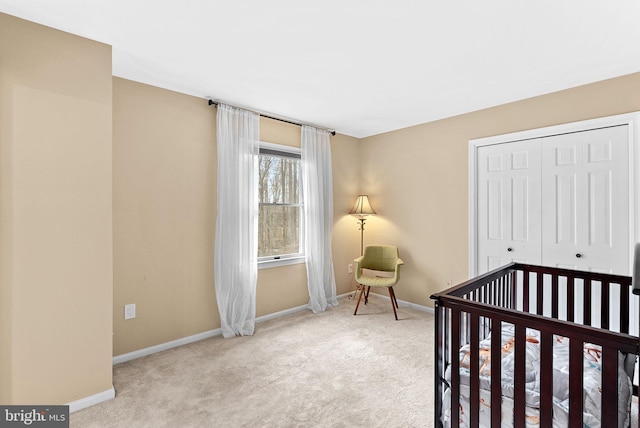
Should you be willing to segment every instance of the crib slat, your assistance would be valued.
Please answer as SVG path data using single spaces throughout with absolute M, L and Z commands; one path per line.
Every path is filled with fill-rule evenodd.
M 508 284 L 509 307 L 509 308 L 514 309 L 516 308 L 516 290 L 515 286 L 516 280 L 516 271 L 514 271 L 509 275 Z
M 540 368 L 540 427 L 552 427 L 553 409 L 553 335 L 551 331 L 541 331 Z
M 603 281 L 601 284 L 601 328 L 609 330 L 610 319 L 609 315 L 610 307 L 610 283 L 607 281 Z
M 502 324 L 499 318 L 493 316 L 492 323 L 495 329 L 491 339 L 491 428 L 500 428 L 501 424 L 501 408 L 502 396 L 501 373 L 501 334 L 497 334 L 502 331 Z
M 558 298 L 558 275 L 554 274 L 552 276 L 552 318 L 557 319 L 558 317 L 558 305 L 559 307 Z
M 470 426 L 477 427 L 479 426 L 479 407 L 480 403 L 479 382 L 479 324 L 478 315 L 474 313 L 469 314 L 471 319 L 470 343 L 470 392 L 469 396 L 470 400 Z
M 514 386 L 514 428 L 525 428 L 525 380 L 526 338 L 526 329 L 524 326 L 517 324 L 515 334 L 515 351 Z
M 583 343 L 576 339 L 570 339 L 569 366 L 569 427 L 583 427 Z
M 620 295 L 621 299 L 620 318 L 620 330 L 622 333 L 629 334 L 629 299 L 630 287 L 627 286 L 627 284 L 620 284 Z
M 435 346 L 434 355 L 436 356 L 434 380 L 435 398 L 435 408 L 439 410 L 442 406 L 443 389 L 443 380 L 441 376 L 443 374 L 448 362 L 443 352 L 446 348 L 445 340 L 446 336 L 444 327 L 446 324 L 446 314 L 448 310 L 440 305 L 438 301 L 434 301 L 435 318 L 434 316 L 436 339 L 434 342 Z M 439 427 L 438 411 L 434 412 L 435 419 L 434 427 Z
M 631 404 L 631 411 L 634 412 L 634 407 L 635 409 L 635 413 L 636 415 L 640 415 L 640 400 L 634 400 Z M 640 420 L 636 420 L 636 422 L 635 427 L 634 427 L 633 423 L 630 424 L 632 428 L 639 428 L 640 428 Z M 634 391 L 635 389 L 637 385 L 634 385 Z
M 502 306 L 508 309 L 509 305 L 509 290 L 508 292 L 509 281 L 508 276 L 505 276 L 502 280 L 502 292 L 504 296 Z
M 451 345 L 450 349 L 451 355 L 451 409 L 452 427 L 459 427 L 460 423 L 460 404 L 459 400 L 460 396 L 460 358 L 459 354 L 460 342 L 460 330 L 461 326 L 460 319 L 460 311 L 455 308 L 451 308 Z
M 529 285 L 530 273 L 527 271 L 523 271 L 523 311 L 525 312 L 529 312 Z
M 607 347 L 602 349 L 602 369 L 602 413 L 601 421 L 617 421 L 618 395 L 617 384 L 618 380 L 617 363 L 617 350 Z
M 591 289 L 592 282 L 589 278 L 584 278 L 584 294 L 583 317 L 583 324 L 588 326 L 592 326 L 591 320 L 592 308 L 591 301 L 592 287 Z
M 508 298 L 506 291 L 506 277 L 502 277 L 500 280 L 501 288 L 501 297 L 502 295 L 501 307 L 507 307 L 507 296 Z
M 568 276 L 567 279 L 567 320 L 573 323 L 575 315 L 575 276 Z
M 543 276 L 544 276 L 541 272 L 537 272 L 537 314 L 542 316 L 543 312 Z

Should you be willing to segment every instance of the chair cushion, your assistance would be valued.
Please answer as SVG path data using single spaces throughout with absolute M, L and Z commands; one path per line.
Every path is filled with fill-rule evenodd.
M 394 285 L 396 281 L 394 277 L 383 277 L 365 276 L 361 276 L 357 279 L 359 283 L 366 286 L 377 287 L 390 287 Z

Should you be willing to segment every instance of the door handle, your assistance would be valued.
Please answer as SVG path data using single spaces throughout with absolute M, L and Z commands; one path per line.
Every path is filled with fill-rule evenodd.
M 581 258 L 582 256 L 582 254 L 578 253 L 576 255 L 577 258 Z
M 514 250 L 510 247 L 508 247 L 507 250 L 508 252 L 512 252 Z

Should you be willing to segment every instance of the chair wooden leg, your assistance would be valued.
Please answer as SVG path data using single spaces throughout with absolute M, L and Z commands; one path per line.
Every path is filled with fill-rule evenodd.
M 395 300 L 395 296 L 392 287 L 388 287 L 391 303 L 393 309 L 394 315 L 396 320 L 398 320 L 396 309 L 397 301 L 396 304 L 394 304 Z
M 365 286 L 363 285 L 362 285 L 360 294 L 354 311 L 354 316 L 356 315 L 358 308 L 360 302 L 365 290 Z
M 393 290 L 393 287 L 390 287 L 390 289 L 393 293 L 393 299 L 395 303 L 396 308 L 399 308 L 397 301 L 396 295 L 395 294 L 395 290 Z
M 365 288 L 367 288 L 367 290 L 365 296 L 365 306 L 368 302 L 368 298 L 370 290 L 370 286 Z

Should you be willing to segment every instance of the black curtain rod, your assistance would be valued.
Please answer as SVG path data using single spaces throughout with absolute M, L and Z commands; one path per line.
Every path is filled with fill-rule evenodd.
M 299 122 L 295 122 L 290 120 L 268 115 L 263 113 L 258 112 L 254 112 L 256 113 L 263 117 L 291 124 L 300 126 L 305 125 L 307 125 Z M 335 130 L 320 127 L 313 125 L 308 125 L 309 126 L 313 126 L 322 129 L 324 129 L 331 133 L 332 136 L 335 136 L 336 134 Z M 217 105 L 221 103 L 219 103 L 209 98 L 208 103 L 209 106 L 214 105 L 217 107 Z

